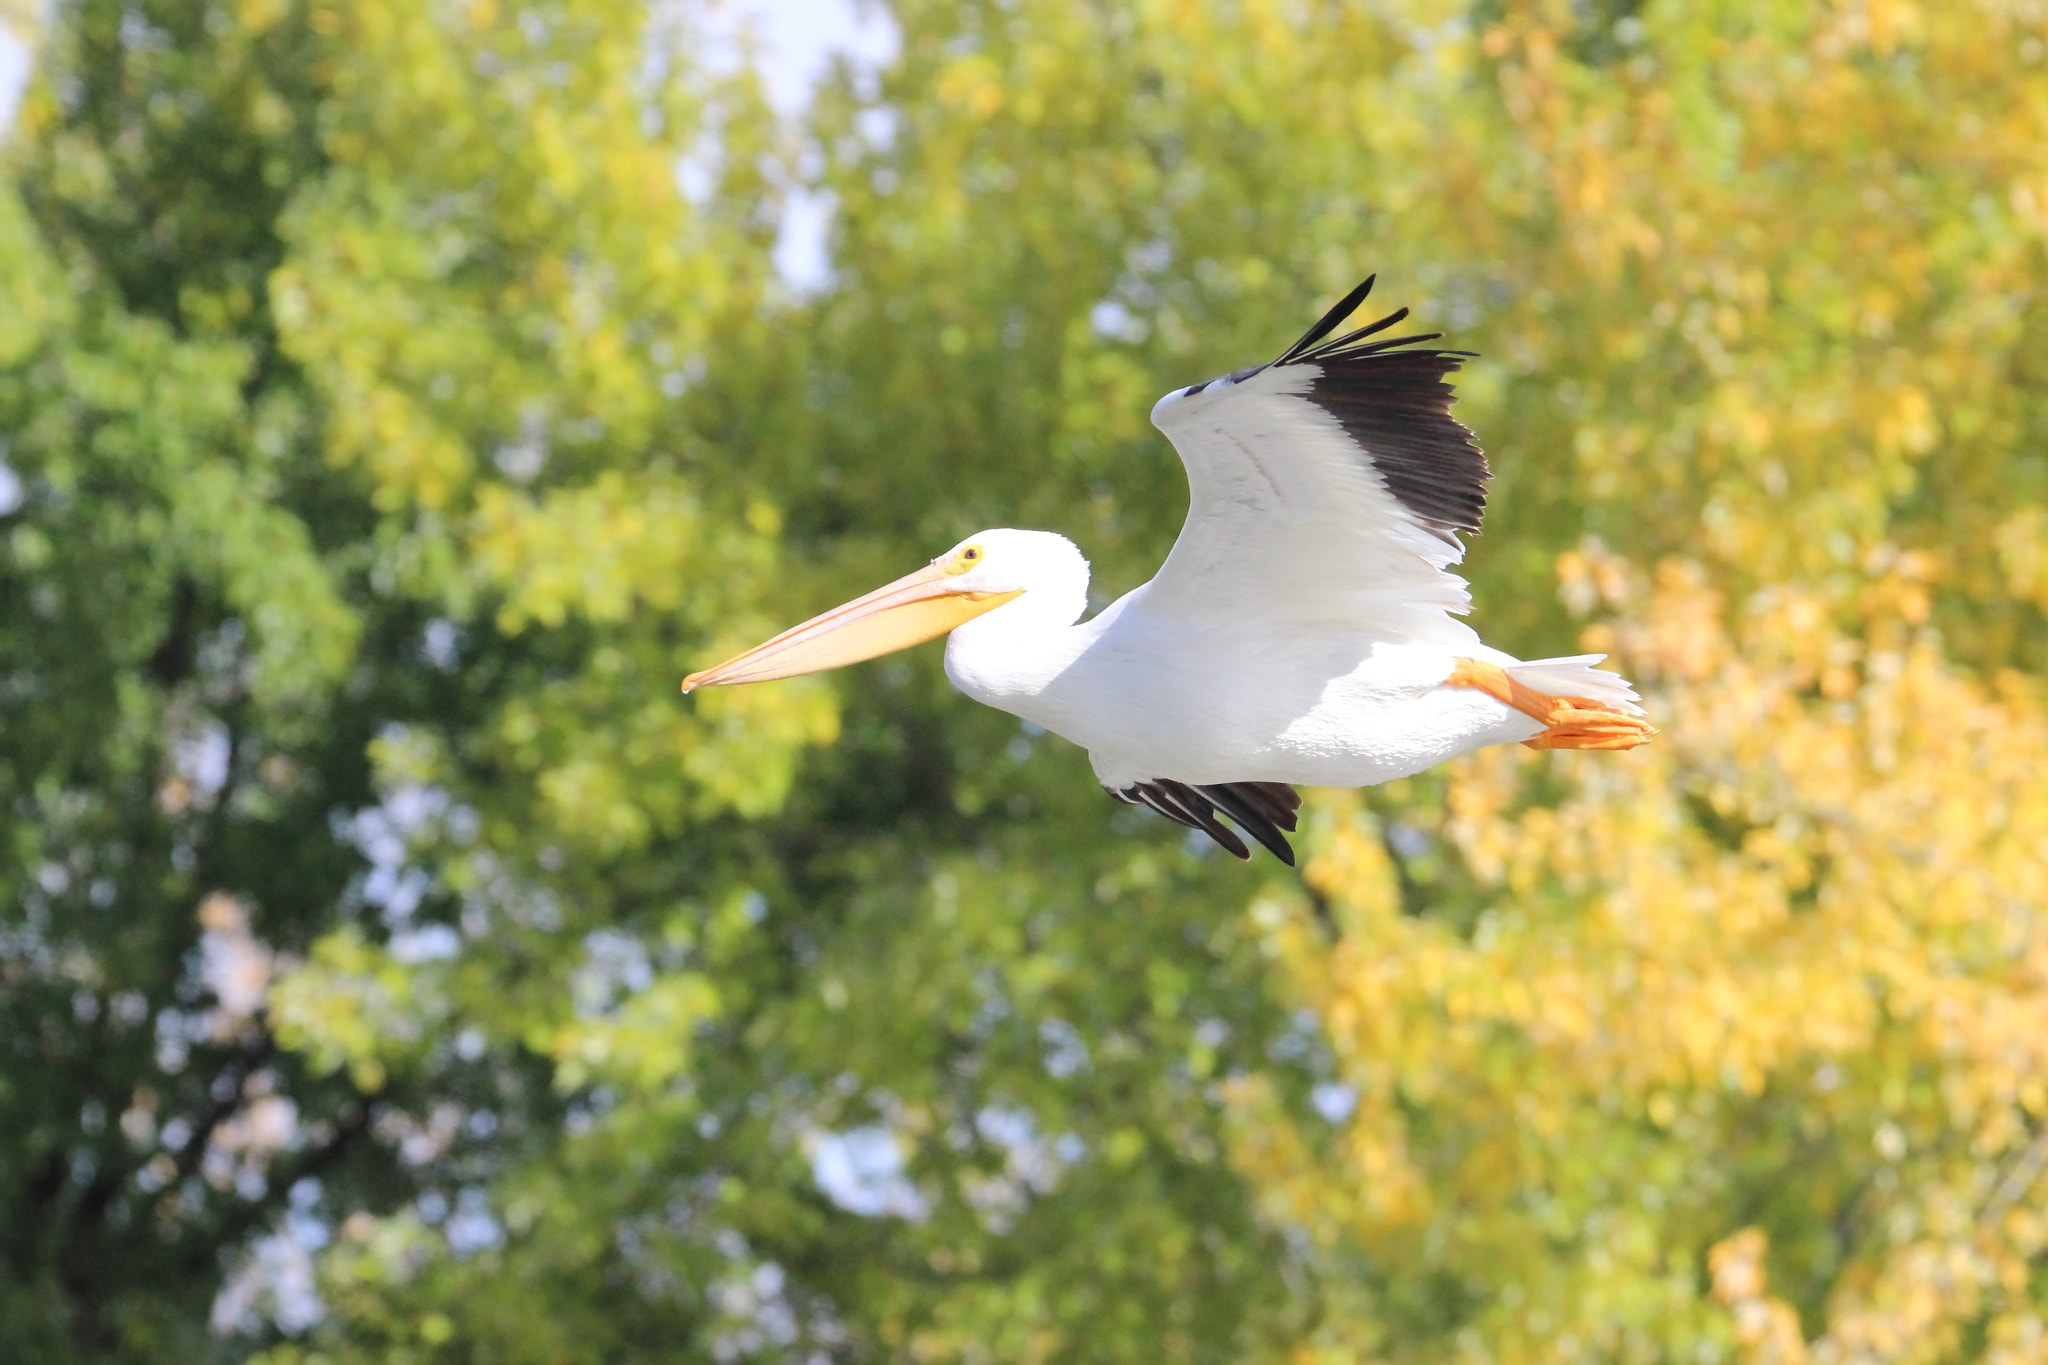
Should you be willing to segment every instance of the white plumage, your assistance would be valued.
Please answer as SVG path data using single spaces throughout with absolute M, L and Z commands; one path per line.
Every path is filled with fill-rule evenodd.
M 1219 811 L 1288 861 L 1297 799 L 1285 784 L 1359 786 L 1404 776 L 1483 745 L 1527 740 L 1542 747 L 1629 748 L 1650 737 L 1633 689 L 1590 655 L 1522 662 L 1488 646 L 1456 615 L 1470 608 L 1466 583 L 1448 569 L 1463 557 L 1458 533 L 1477 530 L 1488 470 L 1469 433 L 1449 417 L 1449 375 L 1464 355 L 1418 346 L 1433 336 L 1367 340 L 1405 316 L 1405 310 L 1342 338 L 1325 340 L 1371 289 L 1369 279 L 1275 362 L 1166 395 L 1151 414 L 1184 461 L 1192 497 L 1182 533 L 1156 577 L 1085 622 L 1089 566 L 1072 542 L 1049 532 L 996 529 L 971 537 L 921 570 L 684 682 L 691 686 L 758 680 L 850 662 L 950 630 L 945 669 L 961 691 L 1084 746 L 1105 789 L 1207 832 L 1240 856 L 1249 855 Z

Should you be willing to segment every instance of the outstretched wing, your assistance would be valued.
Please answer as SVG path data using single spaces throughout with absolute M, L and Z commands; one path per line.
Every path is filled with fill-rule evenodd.
M 1283 832 L 1295 831 L 1301 798 L 1293 788 L 1285 783 L 1251 781 L 1222 784 L 1196 785 L 1158 778 L 1121 790 L 1105 786 L 1105 792 L 1130 804 L 1143 805 L 1183 825 L 1206 832 L 1216 842 L 1240 859 L 1250 859 L 1249 849 L 1235 833 L 1217 819 L 1218 811 L 1228 816 L 1288 866 L 1295 866 L 1295 855 Z
M 1149 615 L 1186 624 L 1195 638 L 1225 639 L 1242 631 L 1347 626 L 1372 639 L 1478 645 L 1468 628 L 1446 614 L 1470 608 L 1465 583 L 1447 569 L 1463 557 L 1459 533 L 1479 530 L 1489 469 L 1471 433 L 1448 415 L 1454 392 L 1447 379 L 1470 353 L 1426 347 L 1436 334 L 1373 339 L 1408 316 L 1406 308 L 1332 340 L 1375 283 L 1369 277 L 1276 360 L 1167 394 L 1153 409 L 1152 420 L 1171 440 L 1186 467 L 1191 493 L 1189 514 L 1169 558 L 1145 590 L 1142 609 Z M 1300 798 L 1289 785 L 1267 781 L 1198 785 L 1158 778 L 1108 792 L 1205 833 L 1240 859 L 1250 850 L 1218 817 L 1226 816 L 1291 866 L 1295 858 L 1283 832 L 1295 830 Z
M 1146 592 L 1146 611 L 1200 622 L 1234 610 L 1281 623 L 1347 621 L 1388 640 L 1467 641 L 1470 632 L 1443 614 L 1470 608 L 1464 581 L 1446 570 L 1464 553 L 1458 534 L 1479 529 L 1489 470 L 1471 433 L 1448 415 L 1454 393 L 1447 379 L 1470 353 L 1426 347 L 1438 334 L 1372 339 L 1407 316 L 1406 308 L 1342 336 L 1328 339 L 1371 291 L 1370 277 L 1276 360 L 1167 394 L 1153 409 L 1152 420 L 1171 440 L 1186 467 L 1191 493 L 1190 512 L 1172 552 Z

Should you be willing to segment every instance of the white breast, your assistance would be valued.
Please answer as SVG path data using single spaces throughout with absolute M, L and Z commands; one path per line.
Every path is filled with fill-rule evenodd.
M 1159 777 L 1200 784 L 1254 780 L 1354 787 L 1411 773 L 1478 745 L 1528 738 L 1541 727 L 1482 693 L 1440 687 L 1454 654 L 1442 645 L 1377 641 L 1352 631 L 1247 628 L 1242 620 L 1192 628 L 1185 619 L 1164 620 L 1145 609 L 1143 587 L 1082 626 L 1005 630 L 1000 610 L 953 633 L 945 658 L 949 677 L 967 695 L 1044 727 L 1088 749 L 1100 780 L 1116 788 Z

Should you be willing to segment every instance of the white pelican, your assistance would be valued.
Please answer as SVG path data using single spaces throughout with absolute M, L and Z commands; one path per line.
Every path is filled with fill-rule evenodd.
M 1371 291 L 1370 277 L 1277 359 L 1166 394 L 1150 414 L 1183 459 L 1192 495 L 1184 528 L 1157 576 L 1084 622 L 1090 566 L 1070 540 L 1049 532 L 994 528 L 969 537 L 922 568 L 683 681 L 682 689 L 784 678 L 862 661 L 946 634 L 945 671 L 961 692 L 1083 745 L 1107 792 L 1204 832 L 1241 859 L 1250 852 L 1220 813 L 1289 864 L 1298 797 L 1291 784 L 1361 786 L 1405 776 L 1477 747 L 1519 741 L 1538 748 L 1631 749 L 1653 735 L 1628 681 L 1595 667 L 1602 654 L 1522 661 L 1486 645 L 1454 614 L 1470 610 L 1466 583 L 1447 569 L 1463 557 L 1457 533 L 1478 531 L 1489 469 L 1470 432 L 1450 416 L 1450 375 L 1470 353 L 1426 348 L 1439 334 L 1367 340 L 1408 316 L 1406 308 L 1336 339 L 1327 339 Z

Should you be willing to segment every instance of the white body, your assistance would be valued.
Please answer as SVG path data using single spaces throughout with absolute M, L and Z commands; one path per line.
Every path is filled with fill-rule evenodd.
M 1475 688 L 1442 686 L 1460 655 L 1512 666 L 1516 661 L 1472 639 L 1461 647 L 1372 639 L 1361 631 L 1290 629 L 1286 622 L 1222 622 L 1193 637 L 1147 610 L 1148 585 L 1133 591 L 1089 622 L 1074 625 L 1008 623 L 1030 595 L 953 631 L 944 659 L 949 678 L 966 694 L 1086 747 L 1100 782 L 1117 790 L 1160 777 L 1193 784 L 1264 781 L 1334 786 L 1369 785 L 1414 773 L 1479 746 L 1530 739 L 1545 727 Z
M 996 529 L 964 541 L 985 551 L 960 586 L 1022 595 L 951 632 L 945 662 L 949 678 L 966 694 L 1085 746 L 1102 784 L 1117 790 L 1158 778 L 1198 785 L 1250 781 L 1357 787 L 1405 776 L 1477 747 L 1532 738 L 1545 726 L 1475 687 L 1444 685 L 1460 657 L 1496 664 L 1541 693 L 1590 698 L 1638 715 L 1633 689 L 1591 655 L 1524 663 L 1485 645 L 1457 615 L 1470 607 L 1466 585 L 1446 568 L 1463 556 L 1460 544 L 1395 497 L 1371 456 L 1331 415 L 1301 396 L 1322 371 L 1297 363 L 1169 394 L 1154 408 L 1153 421 L 1172 439 L 1188 469 L 1192 500 L 1186 525 L 1158 576 L 1084 623 L 1088 564 L 1071 542 L 1050 533 Z

